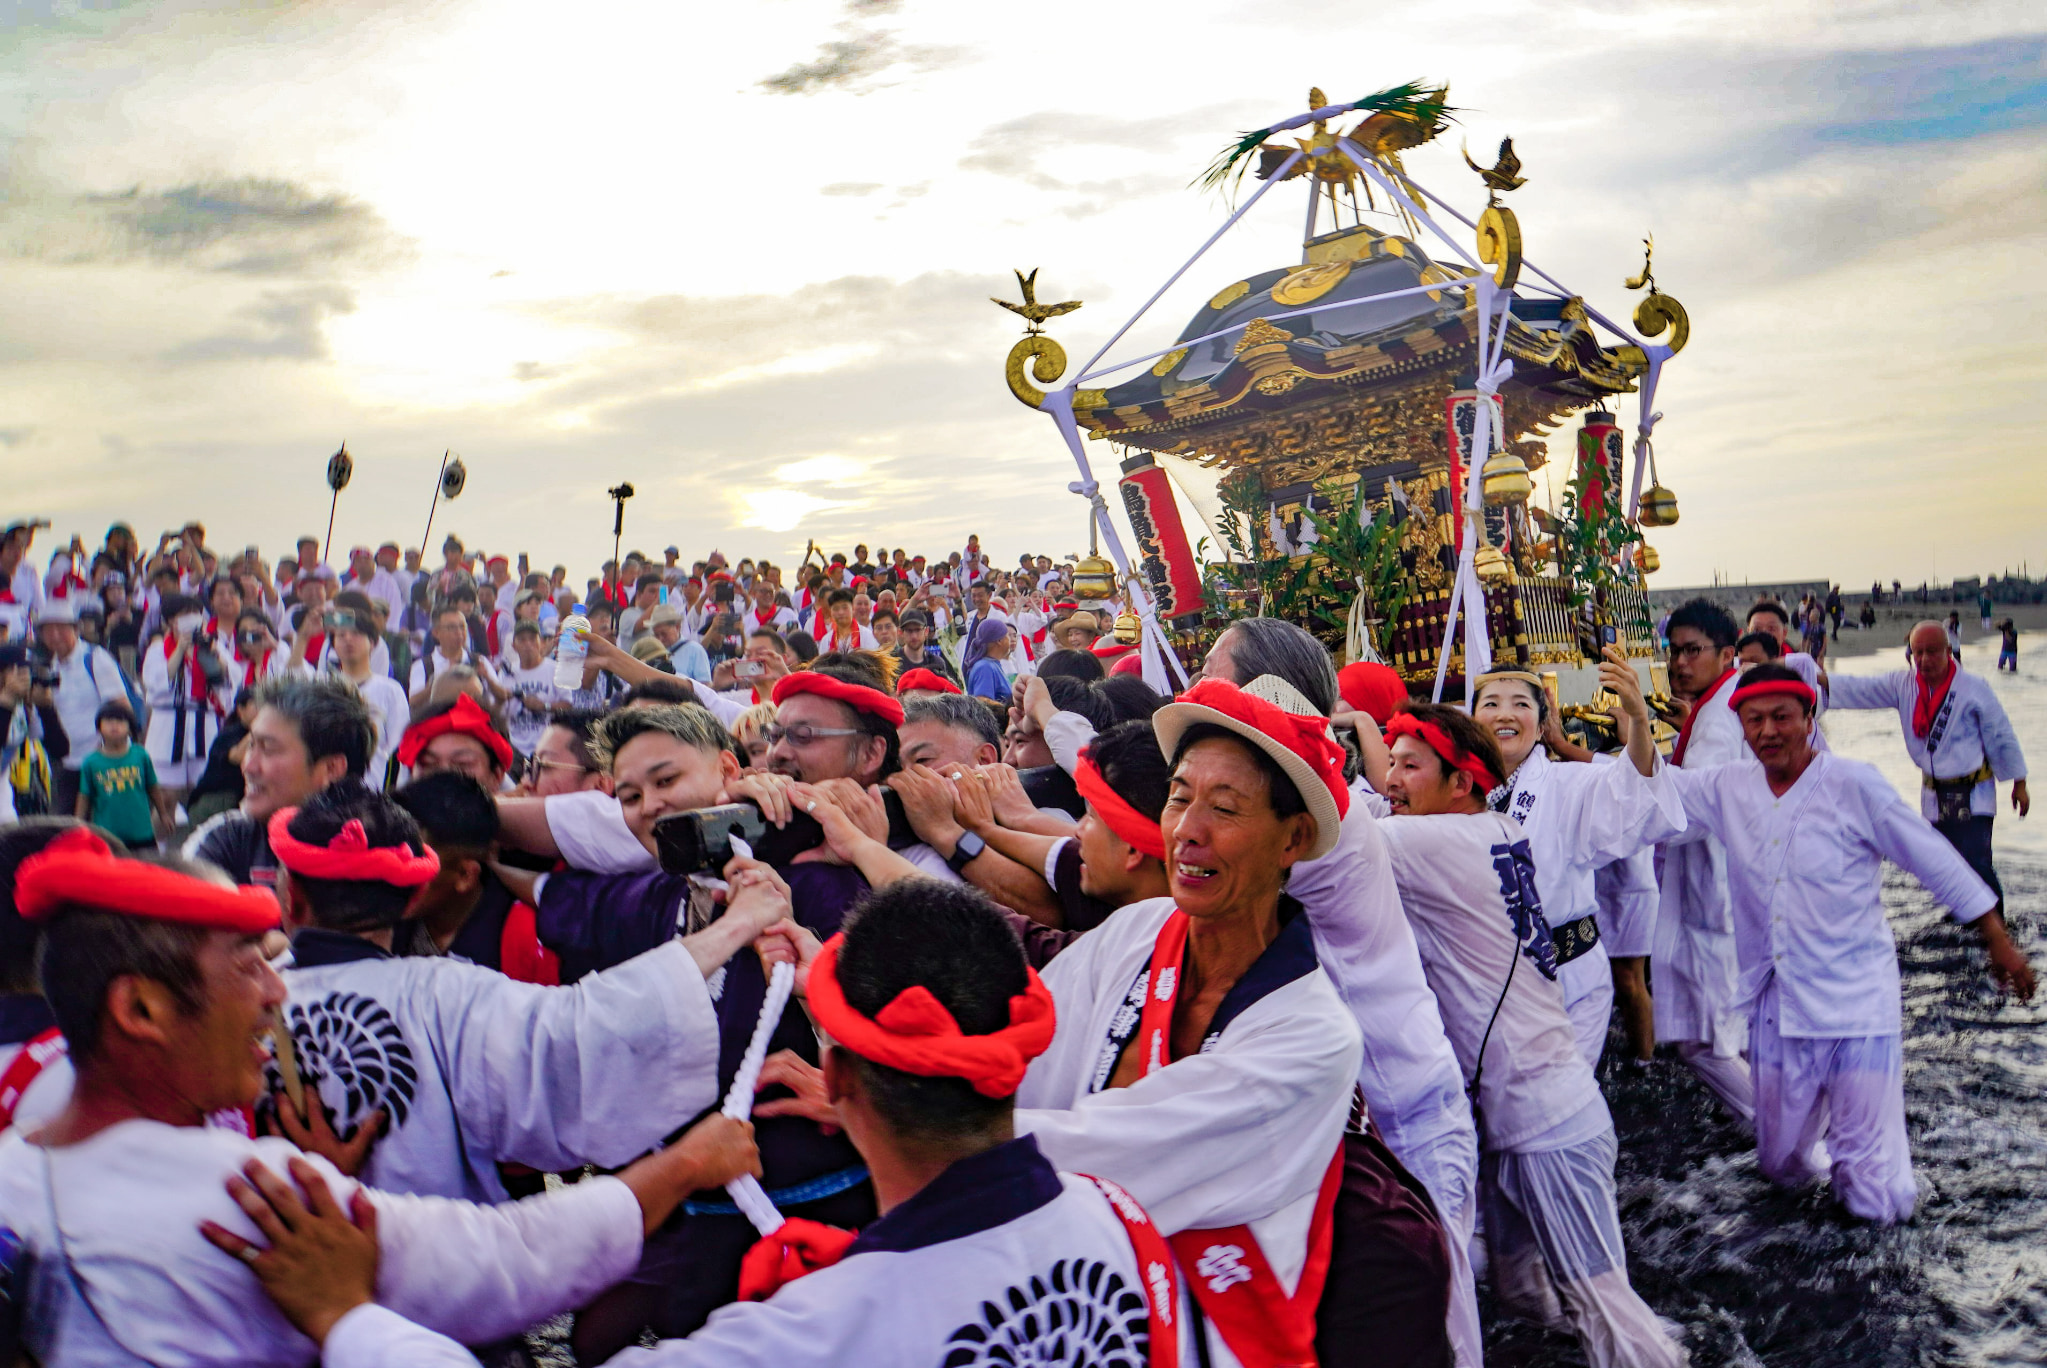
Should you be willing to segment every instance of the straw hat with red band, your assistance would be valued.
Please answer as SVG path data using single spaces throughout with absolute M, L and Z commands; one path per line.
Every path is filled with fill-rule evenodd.
M 399 887 L 419 887 L 431 881 L 441 868 L 437 855 L 430 847 L 416 853 L 407 845 L 372 847 L 360 820 L 349 820 L 326 846 L 317 845 L 292 837 L 288 827 L 300 810 L 294 806 L 274 813 L 266 825 L 270 847 L 283 867 L 295 875 L 314 878 L 380 882 Z
M 1114 834 L 1140 853 L 1164 861 L 1166 852 L 1160 821 L 1145 816 L 1114 791 L 1088 754 L 1083 751 L 1073 775 L 1076 789 Z
M 439 736 L 452 733 L 470 736 L 485 746 L 495 758 L 501 771 L 510 769 L 514 761 L 514 753 L 508 740 L 496 730 L 488 713 L 469 694 L 463 693 L 448 712 L 411 724 L 404 733 L 397 754 L 400 763 L 409 768 L 414 767 L 421 753 L 429 742 Z
M 775 685 L 771 700 L 778 706 L 799 694 L 815 694 L 847 705 L 857 711 L 878 717 L 899 728 L 904 723 L 905 713 L 899 700 L 873 687 L 844 681 L 814 670 L 806 670 L 786 675 Z
M 1808 713 L 1816 708 L 1817 696 L 1812 687 L 1801 680 L 1768 679 L 1761 681 L 1739 685 L 1729 698 L 1729 706 L 1738 711 L 1744 702 L 1775 696 L 1791 697 L 1801 702 Z
M 1385 738 L 1389 746 L 1400 737 L 1411 737 L 1430 748 L 1451 771 L 1464 773 L 1471 779 L 1474 793 L 1482 798 L 1505 782 L 1480 756 L 1462 751 L 1450 736 L 1434 723 L 1405 712 L 1395 713 L 1386 725 Z
M 78 829 L 64 833 L 20 865 L 15 878 L 15 903 L 23 919 L 37 921 L 68 905 L 191 926 L 254 935 L 278 928 L 278 901 L 269 891 L 255 886 L 224 887 L 163 866 L 115 856 L 103 840 L 90 830 Z
M 1055 1033 L 1056 1015 L 1053 998 L 1035 971 L 1027 968 L 1027 991 L 1010 999 L 1010 1025 L 987 1035 L 967 1035 L 930 990 L 919 983 L 906 989 L 869 1019 L 847 1003 L 836 981 L 837 954 L 844 939 L 843 932 L 825 943 L 813 964 L 808 979 L 807 1004 L 817 1026 L 837 1044 L 871 1062 L 922 1077 L 961 1077 L 983 1096 L 999 1099 L 1015 1095 L 1030 1062 L 1048 1048 Z
M 1294 783 L 1316 824 L 1316 839 L 1306 858 L 1318 858 L 1334 848 L 1350 796 L 1343 774 L 1345 753 L 1331 732 L 1329 722 L 1299 691 L 1278 676 L 1262 675 L 1242 688 L 1218 679 L 1205 679 L 1154 714 L 1153 723 L 1163 753 L 1171 760 L 1185 731 L 1197 723 L 1214 723 L 1247 739 L 1280 765 Z
M 897 679 L 896 686 L 898 694 L 916 691 L 938 692 L 958 695 L 963 693 L 961 688 L 945 677 L 927 668 L 919 667 L 906 672 Z

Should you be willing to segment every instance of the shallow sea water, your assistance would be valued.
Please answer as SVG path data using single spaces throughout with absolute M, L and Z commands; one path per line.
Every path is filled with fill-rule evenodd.
M 1681 1325 L 1696 1368 L 1757 1364 L 1798 1368 L 2039 1364 L 2047 1354 L 2047 1032 L 2047 989 L 2030 1005 L 2004 1001 L 1990 982 L 1975 933 L 1950 923 L 1910 877 L 1890 869 L 1884 889 L 1903 968 L 1906 1116 L 1922 1198 L 1912 1223 L 1881 1231 L 1848 1219 L 1819 1191 L 1789 1195 L 1763 1181 L 1748 1145 L 1687 1068 L 1669 1060 L 1632 1079 L 1608 1064 L 1602 1078 L 1620 1133 L 1618 1189 L 1634 1284 L 1656 1310 Z M 2047 984 L 2047 806 L 2023 820 L 2006 808 L 1998 816 L 1996 850 L 2012 931 Z M 1823 724 L 1836 751 L 1877 764 L 1916 806 L 1919 775 L 1906 758 L 1894 713 L 1831 713 Z M 1996 688 L 2031 758 L 2047 757 L 2047 651 L 2022 638 L 2019 674 L 1995 677 Z M 1574 1341 L 1515 1323 L 1491 1321 L 1487 1362 L 1504 1367 L 1583 1364 Z M 1865 675 L 1903 667 L 1898 655 L 1836 661 L 1834 673 Z M 1964 667 L 1987 675 L 1995 662 L 1990 648 L 1973 644 L 1964 650 Z

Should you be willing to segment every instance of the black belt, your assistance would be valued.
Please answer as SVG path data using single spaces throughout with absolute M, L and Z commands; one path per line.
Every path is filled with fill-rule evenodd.
M 1590 914 L 1576 920 L 1551 927 L 1551 937 L 1556 951 L 1556 963 L 1560 967 L 1584 955 L 1599 943 L 1600 936 L 1595 916 Z

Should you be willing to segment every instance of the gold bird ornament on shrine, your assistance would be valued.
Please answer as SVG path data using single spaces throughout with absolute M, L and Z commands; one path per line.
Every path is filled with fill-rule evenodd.
M 1081 301 L 1068 301 L 1055 304 L 1039 304 L 1035 298 L 1035 283 L 1039 270 L 1035 268 L 1027 275 L 1019 270 L 1015 271 L 1023 298 L 1023 303 L 1018 304 L 991 297 L 991 301 L 1008 310 L 1025 318 L 1029 325 L 1028 332 L 1035 333 L 1041 331 L 1041 325 L 1048 320 L 1074 311 L 1083 306 Z
M 1495 195 L 1515 190 L 1527 182 L 1519 174 L 1522 164 L 1513 149 L 1512 138 L 1508 137 L 1501 141 L 1496 162 L 1492 168 L 1482 168 L 1472 160 L 1466 146 L 1462 151 L 1464 159 L 1469 167 L 1479 174 L 1491 193 Z

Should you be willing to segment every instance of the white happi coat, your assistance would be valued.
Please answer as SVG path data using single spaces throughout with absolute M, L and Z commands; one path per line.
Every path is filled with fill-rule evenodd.
M 204 1218 L 261 1245 L 263 1239 L 223 1186 L 253 1156 L 281 1175 L 298 1150 L 280 1138 L 254 1139 L 229 1131 L 130 1119 L 77 1144 L 49 1151 L 29 1144 L 16 1132 L 0 1138 L 0 1223 L 31 1255 L 24 1324 L 27 1348 L 43 1363 L 71 1368 L 129 1368 L 141 1361 L 163 1368 L 304 1368 L 320 1361 L 319 1349 L 287 1322 L 244 1263 L 208 1244 L 197 1228 Z M 491 1342 L 586 1301 L 633 1270 L 641 1251 L 642 1212 L 632 1193 L 616 1179 L 602 1178 L 497 1208 L 371 1191 L 378 1213 L 378 1299 L 397 1312 L 466 1343 Z M 308 1155 L 345 1210 L 356 1185 L 320 1158 Z
M 1050 1162 L 1063 1169 L 1097 1175 L 1128 1189 L 1165 1233 L 1248 1224 L 1281 1286 L 1291 1292 L 1301 1276 L 1316 1196 L 1344 1130 L 1359 1069 L 1360 1044 L 1356 1023 L 1313 958 L 1311 937 L 1290 935 L 1292 922 L 1239 985 L 1262 973 L 1278 982 L 1209 1036 L 1199 1054 L 1177 1060 L 1118 1090 L 1104 1087 L 1115 1060 L 1110 1036 L 1132 1032 L 1156 938 L 1175 906 L 1171 898 L 1131 903 L 1063 951 L 1043 972 L 1058 1009 L 1058 1029 L 1050 1049 L 1032 1064 L 1017 1097 L 1016 1129 L 1034 1136 Z M 1232 1362 L 1219 1336 L 1209 1337 L 1217 1364 Z
M 496 1165 L 502 1160 L 552 1172 L 586 1163 L 618 1168 L 716 1101 L 720 1033 L 704 977 L 686 948 L 674 941 L 566 988 L 530 985 L 452 958 L 392 957 L 359 938 L 308 930 L 294 941 L 295 966 L 282 970 L 290 996 L 283 1010 L 307 1087 L 316 1086 L 342 1134 L 379 1108 L 390 1117 L 361 1174 L 365 1182 L 380 1189 L 499 1203 L 507 1198 Z
M 1691 823 L 1724 842 L 1739 970 L 1737 1001 L 1746 1012 L 1774 979 L 1780 996 L 1780 1035 L 1786 1038 L 1846 1038 L 1898 1034 L 1901 1026 L 1900 978 L 1895 941 L 1881 900 L 1882 864 L 1886 857 L 1913 875 L 1963 923 L 1994 909 L 1998 898 L 1939 834 L 1908 807 L 1874 765 L 1820 752 L 1785 795 L 1773 796 L 1761 765 L 1672 772 Z
M 1738 999 L 1734 926 L 1728 886 L 1727 848 L 1710 831 L 1688 831 L 1683 843 L 1667 842 L 1658 846 L 1660 900 L 1652 957 L 1654 1023 L 1657 1041 L 1704 1044 L 1719 1058 L 1733 1059 L 1747 1047 L 1747 1006 Z M 1741 721 L 1728 702 L 1737 681 L 1730 680 L 1696 710 L 1680 771 L 1697 772 L 1720 766 L 1759 768 L 1745 742 Z
M 1544 916 L 1553 928 L 1597 914 L 1596 873 L 1600 865 L 1627 857 L 1685 829 L 1683 810 L 1664 778 L 1660 759 L 1653 776 L 1645 779 L 1627 758 L 1589 763 L 1556 763 L 1539 744 L 1512 774 L 1504 791 L 1493 794 L 1493 805 L 1516 820 L 1530 844 Z M 1605 945 L 1598 944 L 1557 969 L 1567 1011 L 1582 1001 L 1597 1000 L 1607 1006 L 1585 1029 L 1603 1043 L 1612 996 L 1610 958 Z
M 1481 1042 L 1486 1041 L 1479 1097 L 1483 1118 L 1482 1144 L 1489 1151 L 1503 1151 L 1540 1136 L 1580 1112 L 1599 1097 L 1592 1070 L 1580 1052 L 1559 986 L 1526 954 L 1517 921 L 1540 909 L 1527 907 L 1510 862 L 1512 846 L 1527 840 L 1517 823 L 1503 814 L 1390 815 L 1381 822 L 1402 900 L 1466 1083 L 1477 1067 Z M 1498 1015 L 1488 1042 L 1485 1031 L 1498 1006 Z
M 839 1262 L 786 1285 L 768 1301 L 727 1304 L 691 1337 L 624 1351 L 610 1362 L 624 1368 L 803 1368 L 928 1368 L 975 1365 L 1144 1363 L 1147 1315 L 1130 1238 L 1098 1189 L 1085 1178 L 1055 1172 L 1027 1137 L 956 1163 L 924 1189 L 871 1224 Z M 325 1344 L 324 1368 L 455 1368 L 454 1345 L 382 1313 L 345 1319 Z M 1196 1362 L 1188 1343 L 1179 1361 Z M 1175 1307 L 1175 1325 L 1188 1323 Z
M 1835 708 L 1864 709 L 1896 708 L 1907 752 L 1922 774 L 1943 780 L 1966 776 L 1989 764 L 1993 777 L 1980 780 L 1970 792 L 1970 813 L 1979 816 L 1994 816 L 1997 811 L 1996 784 L 2028 777 L 2024 757 L 2010 721 L 1988 680 L 1962 670 L 1957 662 L 1952 684 L 1927 737 L 1917 737 L 1912 724 L 1918 689 L 1916 670 L 1908 669 L 1877 676 L 1831 678 L 1831 703 Z M 1920 815 L 1930 822 L 1937 818 L 1937 798 L 1932 788 L 1922 788 Z
M 1476 1150 L 1472 1122 L 1457 1063 L 1393 879 L 1385 843 L 1371 810 L 1379 801 L 1362 779 L 1352 784 L 1353 804 L 1340 825 L 1338 844 L 1325 856 L 1295 864 L 1288 877 L 1287 893 L 1301 904 L 1313 931 L 1316 955 L 1336 992 L 1357 1022 L 1363 1044 L 1358 1084 L 1387 1145 L 1444 1206 L 1475 1185 Z M 1057 761 L 1070 771 L 1097 732 L 1079 713 L 1058 712 L 1047 722 L 1044 733 Z

